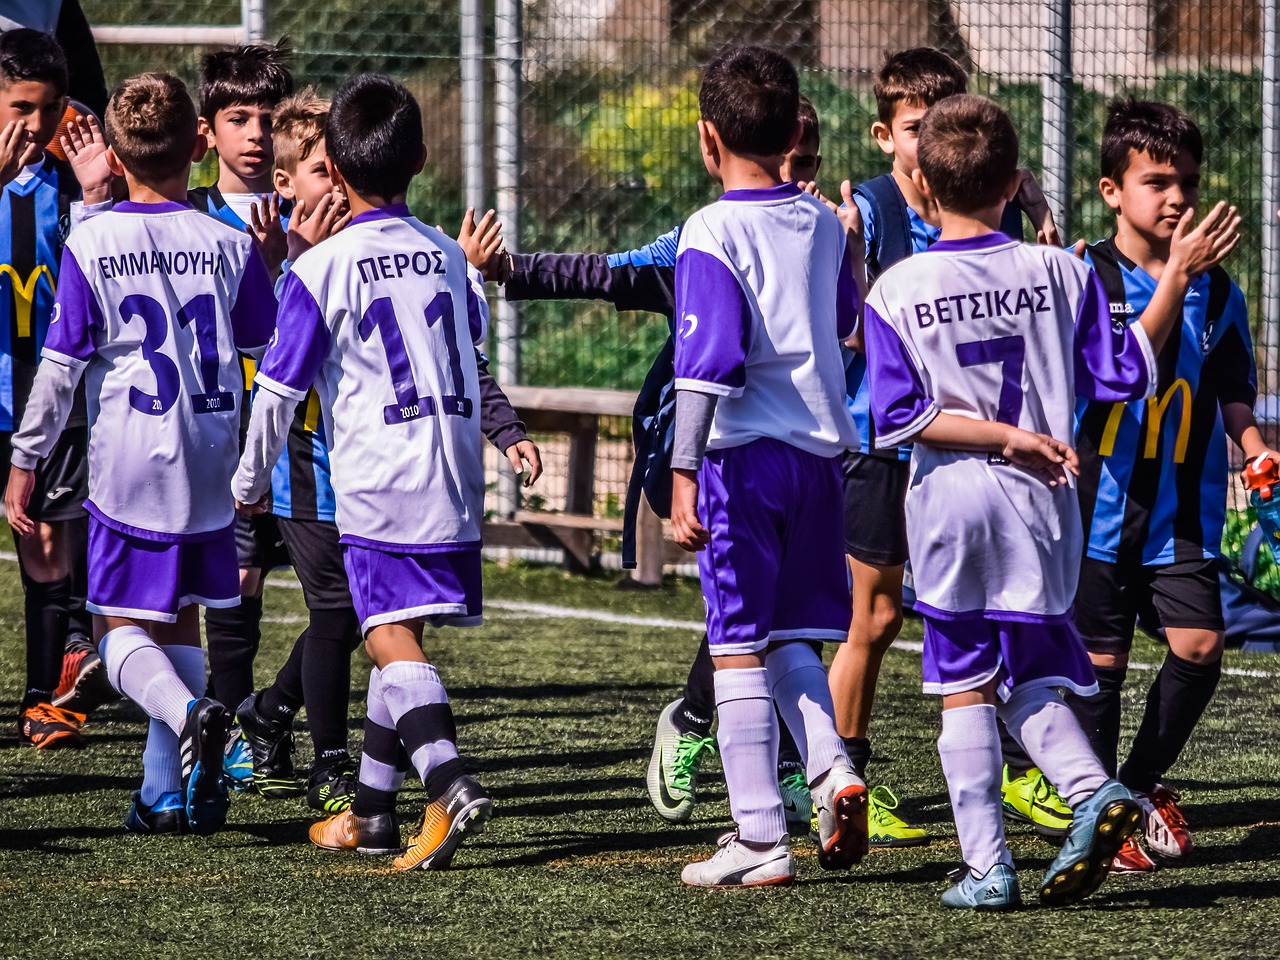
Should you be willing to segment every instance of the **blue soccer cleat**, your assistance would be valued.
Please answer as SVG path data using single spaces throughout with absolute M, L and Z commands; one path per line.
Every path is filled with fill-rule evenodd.
M 163 794 L 149 807 L 141 801 L 141 791 L 134 791 L 129 812 L 124 823 L 126 832 L 138 835 L 154 835 L 177 834 L 186 832 L 186 817 L 183 797 L 180 792 L 174 791 Z
M 1088 799 L 1075 808 L 1071 830 L 1060 852 L 1051 865 L 1041 885 L 1040 900 L 1045 906 L 1062 906 L 1077 902 L 1097 890 L 1108 876 L 1113 860 L 1128 839 L 1142 826 L 1142 809 L 1138 798 L 1118 781 L 1109 780 Z
M 190 831 L 199 834 L 212 834 L 224 825 L 229 804 L 229 795 L 223 772 L 224 751 L 230 729 L 230 718 L 222 704 L 207 697 L 191 701 L 179 739 L 182 767 L 182 795 Z
M 961 868 L 963 874 L 956 883 L 942 894 L 942 904 L 949 908 L 985 911 L 1001 911 L 1019 908 L 1022 904 L 1017 876 L 1013 868 L 1007 864 L 997 863 L 991 867 L 983 877 L 977 877 L 966 867 Z
M 238 792 L 251 791 L 255 788 L 253 758 L 251 747 L 238 726 L 232 726 L 224 751 L 223 760 L 223 773 L 229 788 Z

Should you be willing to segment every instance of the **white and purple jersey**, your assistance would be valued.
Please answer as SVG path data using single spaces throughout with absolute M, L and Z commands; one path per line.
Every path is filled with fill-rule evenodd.
M 275 305 L 270 279 L 251 238 L 179 202 L 148 204 L 126 202 L 84 224 L 69 237 L 62 257 L 57 298 L 41 362 L 58 364 L 85 379 L 89 422 L 89 511 L 110 528 L 145 539 L 174 542 L 212 537 L 227 529 L 235 517 L 229 483 L 237 461 L 242 376 L 237 351 L 263 348 L 274 329 Z M 45 432 L 24 453 L 37 453 L 54 440 Z
M 845 399 L 845 374 L 839 344 L 855 331 L 860 305 L 856 283 L 846 253 L 845 232 L 837 217 L 818 200 L 789 183 L 774 188 L 728 191 L 719 201 L 694 213 L 681 229 L 676 269 L 675 387 L 718 396 L 707 450 L 728 449 L 762 438 L 776 439 L 818 456 L 834 456 L 859 443 Z
M 453 239 L 412 217 L 404 204 L 362 213 L 345 230 L 299 257 L 282 286 L 277 330 L 254 382 L 288 401 L 302 401 L 313 384 L 318 395 L 330 452 L 337 523 L 343 543 L 410 554 L 480 547 L 484 483 L 477 366 L 473 346 L 485 336 L 488 314 L 482 283 Z
M 944 241 L 883 273 L 869 296 L 864 322 L 877 444 L 887 448 L 913 438 L 940 413 L 1003 423 L 1073 442 L 1076 396 L 1111 402 L 1142 398 L 1154 390 L 1156 369 L 1149 342 L 1139 326 L 1114 331 L 1104 287 L 1086 263 L 1058 248 L 1020 244 L 999 233 L 966 240 Z M 920 611 L 941 619 L 987 618 L 1031 622 L 1062 620 L 1074 601 L 1082 541 L 1081 521 L 1074 487 L 1050 488 L 1034 474 L 995 457 L 916 444 L 913 455 L 913 476 L 906 503 L 909 545 Z

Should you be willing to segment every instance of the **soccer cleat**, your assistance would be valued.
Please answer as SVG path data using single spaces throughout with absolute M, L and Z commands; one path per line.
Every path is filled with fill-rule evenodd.
M 141 791 L 134 791 L 130 810 L 124 822 L 126 832 L 139 835 L 155 835 L 178 834 L 186 832 L 187 824 L 183 798 L 180 792 L 174 791 L 163 794 L 149 807 L 141 801 Z
M 794 884 L 796 871 L 787 836 L 781 837 L 775 845 L 763 851 L 752 849 L 739 840 L 738 833 L 734 831 L 719 837 L 717 851 L 709 859 L 688 864 L 682 870 L 681 879 L 686 885 L 698 887 L 719 887 L 786 886 Z
M 803 765 L 793 762 L 780 764 L 778 769 L 779 787 L 783 803 L 785 819 L 789 835 L 802 836 L 809 831 L 812 808 L 812 800 Z
M 956 883 L 942 894 L 942 904 L 947 908 L 968 909 L 980 911 L 1003 911 L 1019 908 L 1022 904 L 1016 872 L 1008 864 L 998 863 L 992 866 L 983 877 L 976 877 L 968 867 L 962 867 Z
M 1178 805 L 1181 796 L 1171 788 L 1158 784 L 1149 794 L 1137 793 L 1145 816 L 1145 840 L 1154 852 L 1165 857 L 1178 859 L 1188 857 L 1194 848 L 1193 839 L 1186 819 Z
M 1033 767 L 1020 777 L 1010 778 L 1009 766 L 1005 765 L 1003 773 L 1002 796 L 1004 813 L 1007 818 L 1030 823 L 1037 834 L 1056 839 L 1066 837 L 1070 830 L 1073 817 L 1072 812 L 1052 785 L 1037 767 Z
M 1045 906 L 1061 906 L 1077 902 L 1097 890 L 1105 880 L 1111 868 L 1113 860 L 1130 837 L 1142 826 L 1142 808 L 1137 798 L 1118 781 L 1108 780 L 1091 796 L 1076 808 L 1072 826 L 1060 852 L 1051 865 L 1041 884 L 1040 899 Z
M 243 736 L 241 727 L 232 724 L 224 749 L 223 762 L 223 775 L 229 788 L 238 792 L 250 791 L 254 789 L 252 752 L 250 746 Z
M 81 731 L 82 716 L 46 702 L 40 702 L 24 708 L 18 717 L 18 745 L 31 746 L 37 749 L 78 748 L 84 746 L 84 738 Z
M 492 802 L 480 784 L 470 776 L 462 775 L 457 778 L 441 796 L 426 805 L 418 832 L 412 837 L 404 854 L 394 860 L 397 870 L 422 869 L 447 869 L 458 846 L 468 834 L 479 834 L 492 814 Z
M 246 698 L 237 708 L 237 718 L 243 738 L 251 754 L 250 762 L 253 785 L 260 795 L 268 799 L 285 799 L 300 796 L 306 788 L 298 780 L 292 760 L 293 739 L 291 725 L 265 717 L 257 708 L 260 692 Z M 338 809 L 324 811 L 336 814 Z
M 908 847 L 928 844 L 930 839 L 925 829 L 911 826 L 894 813 L 899 804 L 898 798 L 888 786 L 878 785 L 868 794 L 868 823 L 869 831 L 868 842 L 870 847 Z
M 190 703 L 186 720 L 179 736 L 179 743 L 182 767 L 182 795 L 189 827 L 194 834 L 213 834 L 224 825 L 229 804 L 228 790 L 222 772 L 223 757 L 230 727 L 230 719 L 223 705 L 209 698 L 200 698 Z
M 711 737 L 703 737 L 681 732 L 670 718 L 682 701 L 677 700 L 668 705 L 659 716 L 647 778 L 647 789 L 650 800 L 660 816 L 671 822 L 685 822 L 690 818 L 695 804 L 698 769 L 704 754 L 715 754 L 715 740 Z
M 64 655 L 61 677 L 52 701 L 54 706 L 85 716 L 103 704 L 118 699 L 119 695 L 110 684 L 106 668 L 93 644 L 85 639 L 69 639 Z
M 866 784 L 859 778 L 847 761 L 841 758 L 811 791 L 818 818 L 819 865 L 824 869 L 831 870 L 847 869 L 863 860 L 868 848 L 868 797 Z
M 1114 856 L 1110 870 L 1111 874 L 1127 874 L 1156 872 L 1157 864 L 1142 847 L 1138 839 L 1134 836 L 1129 838 Z
M 348 809 L 310 826 L 309 836 L 313 844 L 323 849 L 333 851 L 354 851 L 361 854 L 376 855 L 396 854 L 403 850 L 398 819 L 394 813 L 382 813 L 369 817 L 359 817 Z
M 307 802 L 310 807 L 321 812 L 333 814 L 342 812 L 350 807 L 357 789 L 357 766 L 348 756 L 346 758 L 313 771 L 307 782 Z

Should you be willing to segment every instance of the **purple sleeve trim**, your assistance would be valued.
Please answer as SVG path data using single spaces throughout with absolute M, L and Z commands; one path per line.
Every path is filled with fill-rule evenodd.
M 752 328 L 752 310 L 737 278 L 718 258 L 699 250 L 686 250 L 678 256 L 676 270 L 676 306 L 675 373 L 677 380 L 700 384 L 731 396 L 739 395 L 745 386 L 746 361 Z
M 853 274 L 849 245 L 846 243 L 839 270 L 836 294 L 837 337 L 843 342 L 856 332 L 860 321 L 862 304 L 857 282 Z
M 1123 402 L 1147 397 L 1155 388 L 1156 366 L 1148 339 L 1140 326 L 1131 323 L 1123 332 L 1116 332 L 1113 327 L 1108 296 L 1097 273 L 1090 269 L 1075 323 L 1075 385 L 1077 394 L 1088 399 L 1105 402 Z
M 925 389 L 922 378 L 899 335 L 871 306 L 864 307 L 864 324 L 872 414 L 874 418 L 877 448 L 886 448 L 895 446 L 913 437 L 936 416 L 939 411 L 934 400 Z
M 301 400 L 315 381 L 330 347 L 330 334 L 319 306 L 311 292 L 295 273 L 290 273 L 283 285 L 275 334 L 270 341 L 258 375 L 268 386 L 274 386 L 282 395 Z
M 483 281 L 479 279 L 478 271 L 468 265 L 467 272 L 466 310 L 470 337 L 473 344 L 479 344 L 484 340 L 487 332 L 489 313 L 487 300 L 484 296 Z M 479 290 L 476 289 L 479 282 Z
M 63 251 L 59 269 L 58 286 L 52 318 L 43 349 L 67 358 L 70 363 L 82 366 L 88 362 L 96 351 L 94 333 L 105 328 L 104 318 L 97 300 L 71 248 L 66 246 Z
M 261 347 L 270 340 L 275 327 L 277 306 L 274 290 L 264 263 L 255 245 L 251 249 L 231 313 L 231 321 L 235 346 L 241 350 L 250 350 Z

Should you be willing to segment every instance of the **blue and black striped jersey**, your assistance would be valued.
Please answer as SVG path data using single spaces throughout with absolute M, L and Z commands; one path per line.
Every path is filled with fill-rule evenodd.
M 1154 565 L 1211 558 L 1220 554 L 1229 470 L 1221 406 L 1231 403 L 1255 404 L 1257 377 L 1243 294 L 1225 272 L 1219 268 L 1197 277 L 1186 295 L 1181 326 L 1177 326 L 1157 359 L 1158 387 L 1152 399 L 1127 403 L 1082 402 L 1077 409 L 1077 448 L 1080 459 L 1079 495 L 1089 557 L 1102 561 Z M 1111 239 L 1090 247 L 1086 256 L 1107 289 L 1113 325 L 1118 332 L 1137 320 L 1149 304 L 1158 282 L 1119 251 Z
M 62 250 L 68 229 L 70 203 L 79 197 L 80 189 L 69 167 L 46 154 L 43 162 L 27 181 L 11 180 L 0 193 L 0 310 L 5 315 L 0 323 L 0 431 L 15 431 L 20 423 L 51 319 Z M 85 424 L 82 396 L 78 397 L 69 426 Z

